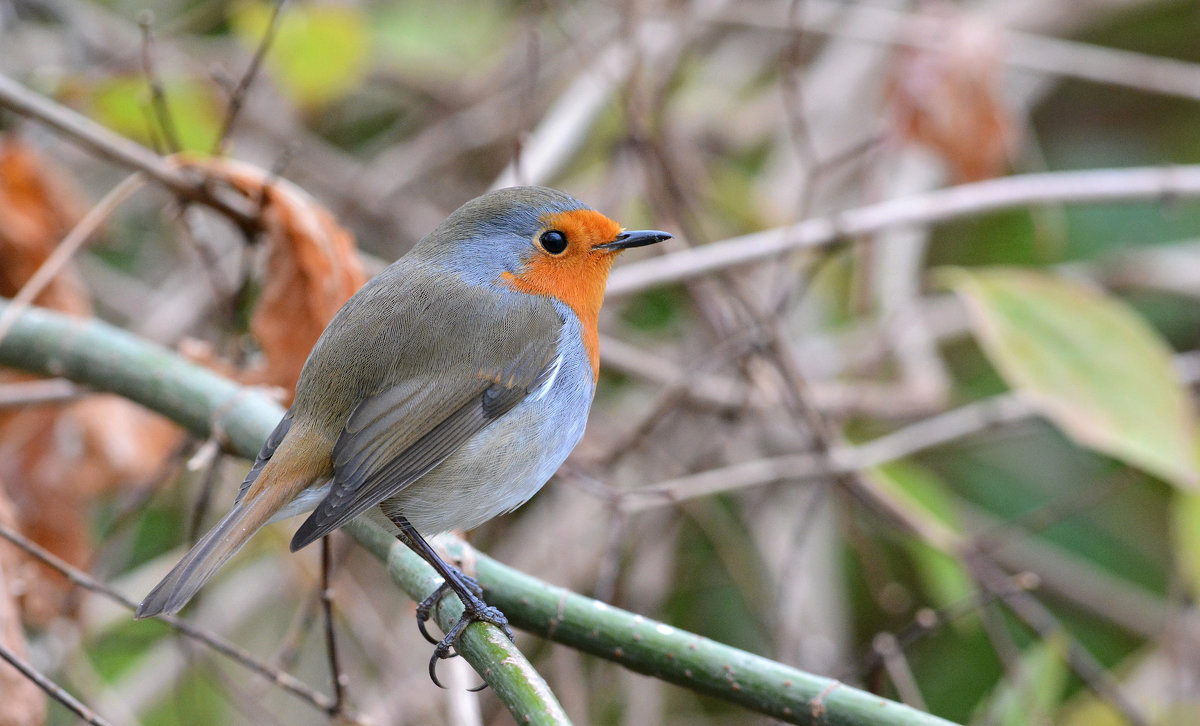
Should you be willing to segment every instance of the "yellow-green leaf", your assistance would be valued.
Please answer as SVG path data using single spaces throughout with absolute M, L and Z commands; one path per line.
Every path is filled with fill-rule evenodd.
M 1028 647 L 1022 654 L 1019 667 L 1014 678 L 1006 679 L 999 684 L 986 705 L 986 716 L 982 721 L 1008 726 L 1026 726 L 1030 724 L 1051 723 L 1061 701 L 1069 672 L 1066 658 L 1069 642 L 1065 633 L 1058 632 Z
M 1182 487 L 1195 488 L 1198 482 L 1194 408 L 1188 392 L 1174 372 L 1171 350 L 1155 331 L 1123 303 L 1083 284 L 1040 272 L 1003 269 L 950 269 L 941 276 L 966 302 L 973 328 L 988 358 L 1007 383 L 1076 442 L 1136 466 Z
M 93 88 L 90 100 L 92 116 L 101 123 L 124 135 L 145 144 L 158 146 L 165 152 L 172 150 L 165 146 L 168 137 L 151 105 L 151 97 L 148 83 L 142 76 L 128 76 L 108 79 L 99 83 Z M 209 84 L 191 80 L 165 79 L 162 83 L 170 124 L 182 150 L 209 152 L 212 147 L 222 119 L 222 106 Z
M 364 78 L 371 49 L 367 18 L 359 6 L 344 4 L 285 5 L 265 61 L 266 66 L 285 93 L 301 106 L 320 106 L 341 97 L 358 86 Z M 251 0 L 233 5 L 231 22 L 236 34 L 251 48 L 258 48 L 269 26 L 275 4 Z
M 1171 510 L 1171 532 L 1176 563 L 1194 599 L 1200 599 L 1200 493 L 1189 491 L 1176 492 Z
M 903 460 L 865 470 L 864 476 L 888 492 L 891 497 L 915 516 L 927 519 L 934 526 L 943 526 L 957 533 L 960 529 L 959 517 L 954 497 L 935 474 L 915 464 Z M 944 607 L 959 603 L 971 596 L 973 592 L 971 580 L 961 562 L 953 555 L 914 538 L 905 546 L 925 592 L 935 606 Z

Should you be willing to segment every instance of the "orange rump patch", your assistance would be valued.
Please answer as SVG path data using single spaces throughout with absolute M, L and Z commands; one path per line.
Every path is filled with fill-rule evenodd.
M 543 251 L 536 253 L 528 266 L 517 275 L 506 272 L 501 275 L 516 289 L 531 294 L 553 297 L 563 302 L 575 312 L 582 326 L 582 341 L 592 365 L 594 381 L 599 371 L 598 340 L 598 320 L 606 283 L 616 252 L 607 250 L 595 250 L 594 246 L 614 241 L 622 228 L 618 223 L 593 210 L 574 210 L 543 217 L 544 230 L 558 230 L 567 237 L 568 247 L 561 255 L 555 256 Z

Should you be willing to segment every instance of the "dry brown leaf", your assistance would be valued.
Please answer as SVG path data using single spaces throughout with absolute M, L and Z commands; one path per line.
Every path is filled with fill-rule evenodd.
M 92 554 L 87 515 L 94 496 L 123 486 L 145 486 L 163 469 L 182 434 L 174 425 L 136 405 L 114 396 L 92 396 L 71 403 L 0 410 L 0 480 L 14 506 L 19 529 L 40 545 L 74 565 L 86 568 Z M 13 138 L 0 139 L 0 295 L 11 297 L 29 280 L 80 216 L 75 194 L 43 161 Z M 26 622 L 38 624 L 75 610 L 66 578 L 30 561 L 19 567 L 25 581 L 20 602 Z M 37 304 L 75 315 L 90 315 L 92 304 L 73 267 L 67 265 L 35 300 Z M 0 384 L 33 378 L 29 374 L 0 370 Z
M 0 261 L 0 295 L 11 298 L 42 264 L 61 240 L 81 216 L 77 194 L 64 180 L 14 137 L 0 138 Z M 78 315 L 91 314 L 91 305 L 74 269 L 68 269 L 59 274 L 35 300 L 35 304 Z
M 929 3 L 909 30 L 915 44 L 901 51 L 888 80 L 887 93 L 895 132 L 900 138 L 929 146 L 945 160 L 957 181 L 974 181 L 997 176 L 1005 170 L 1014 147 L 1015 124 L 1000 95 L 1003 44 L 996 29 L 943 3 Z
M 20 571 L 27 561 L 15 547 L 7 543 L 0 543 L 0 641 L 20 657 L 26 657 L 27 648 L 18 605 L 18 596 L 25 588 Z M 0 726 L 37 726 L 46 720 L 46 702 L 44 694 L 36 685 L 15 669 L 6 664 L 0 664 Z M 16 528 L 16 517 L 13 505 L 4 496 L 0 486 L 0 523 L 10 528 Z
M 289 404 L 302 366 L 318 337 L 343 303 L 366 282 L 366 277 L 352 234 L 337 223 L 332 214 L 298 187 L 284 180 L 274 179 L 263 169 L 232 160 L 206 159 L 186 162 L 231 185 L 251 201 L 263 200 L 263 217 L 268 243 L 267 267 L 262 295 L 251 319 L 251 329 L 263 352 L 263 363 L 242 373 L 239 377 L 245 383 L 274 385 L 286 390 Z

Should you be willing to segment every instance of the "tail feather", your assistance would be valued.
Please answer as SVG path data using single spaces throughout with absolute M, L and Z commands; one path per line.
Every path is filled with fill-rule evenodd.
M 293 492 L 281 487 L 275 490 L 267 489 L 235 505 L 227 515 L 197 542 L 183 558 L 147 596 L 136 610 L 135 619 L 141 619 L 164 613 L 174 613 L 181 609 L 202 586 L 263 526 L 267 523 Z

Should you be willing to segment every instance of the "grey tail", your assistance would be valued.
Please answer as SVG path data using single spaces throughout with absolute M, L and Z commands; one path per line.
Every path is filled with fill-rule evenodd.
M 264 491 L 252 500 L 239 502 L 223 519 L 201 538 L 183 558 L 146 597 L 139 606 L 134 617 L 140 619 L 164 613 L 177 613 L 215 573 L 228 560 L 265 524 L 282 504 L 280 493 Z

